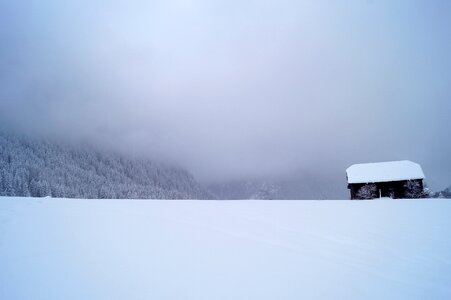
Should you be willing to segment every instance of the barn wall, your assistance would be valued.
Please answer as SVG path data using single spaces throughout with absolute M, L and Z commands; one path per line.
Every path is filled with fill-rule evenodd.
M 382 197 L 389 197 L 394 199 L 405 198 L 406 196 L 405 189 L 404 185 L 407 183 L 407 179 L 402 181 L 382 182 L 377 182 L 375 183 L 378 190 L 377 197 L 379 197 L 379 189 Z M 350 195 L 351 199 L 358 199 L 356 195 L 358 191 L 361 187 L 366 184 L 358 183 L 360 184 L 349 184 L 348 187 L 350 191 Z M 421 188 L 423 188 L 423 179 L 413 180 L 411 181 L 416 181 L 420 183 Z

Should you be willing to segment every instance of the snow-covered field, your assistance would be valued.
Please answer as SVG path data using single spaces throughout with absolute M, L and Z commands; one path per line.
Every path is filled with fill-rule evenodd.
M 202 201 L 82 200 L 15 198 L 0 198 L 0 299 L 11 300 L 31 299 L 44 300 L 181 299 L 202 300 L 239 299 L 451 299 L 451 200 L 307 201 Z

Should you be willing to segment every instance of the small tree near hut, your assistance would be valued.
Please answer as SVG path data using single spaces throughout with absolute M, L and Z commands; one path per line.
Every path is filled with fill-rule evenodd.
M 430 193 L 428 188 L 425 189 L 420 181 L 414 180 L 409 180 L 404 184 L 405 192 L 405 197 L 408 198 L 426 198 L 430 197 Z
M 358 191 L 356 195 L 357 197 L 357 199 L 372 199 L 377 197 L 377 188 L 376 184 L 370 183 L 371 184 L 366 184 L 361 187 Z

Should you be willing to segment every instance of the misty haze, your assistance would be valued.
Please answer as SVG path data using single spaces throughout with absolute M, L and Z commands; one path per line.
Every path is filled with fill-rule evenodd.
M 437 299 L 450 299 L 451 240 L 439 238 L 449 233 L 451 185 L 451 1 L 364 0 L 332 1 L 138 0 L 39 0 L 1 0 L 0 5 L 0 266 L 0 295 L 0 299 L 73 299 L 425 299 L 425 294 Z M 333 283 L 325 293 L 321 277 L 327 273 L 326 279 L 357 278 L 355 282 Z M 27 292 L 20 290 L 26 274 L 34 277 Z M 65 267 L 73 272 L 73 281 L 59 278 Z M 430 226 L 417 233 L 419 219 Z M 303 282 L 303 289 L 296 288 L 293 277 Z M 230 291 L 222 291 L 221 280 L 230 285 Z M 142 278 L 158 282 L 151 289 Z M 69 258 L 78 257 L 79 269 Z M 48 294 L 61 280 L 61 287 Z M 48 279 L 45 284 L 34 278 Z
M 45 0 L 20 5 L 14 1 L 2 1 L 0 61 L 1 65 L 0 116 L 3 127 L 27 133 L 85 141 L 128 155 L 137 155 L 187 168 L 204 185 L 240 180 L 271 177 L 284 178 L 294 174 L 313 174 L 322 180 L 321 184 L 345 187 L 336 197 L 346 196 L 345 168 L 354 163 L 388 161 L 407 159 L 421 163 L 427 176 L 427 182 L 433 190 L 441 190 L 451 185 L 451 144 L 448 137 L 450 122 L 451 34 L 447 12 L 450 8 L 445 2 L 412 4 L 375 1 L 355 1 L 345 4 L 336 4 L 325 1 L 247 3 L 224 1 L 169 1 L 150 3 L 143 1 L 122 2 L 59 1 Z

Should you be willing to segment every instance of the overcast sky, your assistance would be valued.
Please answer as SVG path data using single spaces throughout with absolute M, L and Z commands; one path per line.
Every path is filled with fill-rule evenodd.
M 451 1 L 366 1 L 360 0 L 338 1 L 279 1 L 194 0 L 190 1 L 88 0 L 1 0 L 0 5 L 0 116 L 2 125 L 22 130 L 91 140 L 120 150 L 175 162 L 187 167 L 199 180 L 206 181 L 272 174 L 283 174 L 298 170 L 343 173 L 350 164 L 362 162 L 409 159 L 422 164 L 429 183 L 436 189 L 451 185 Z

